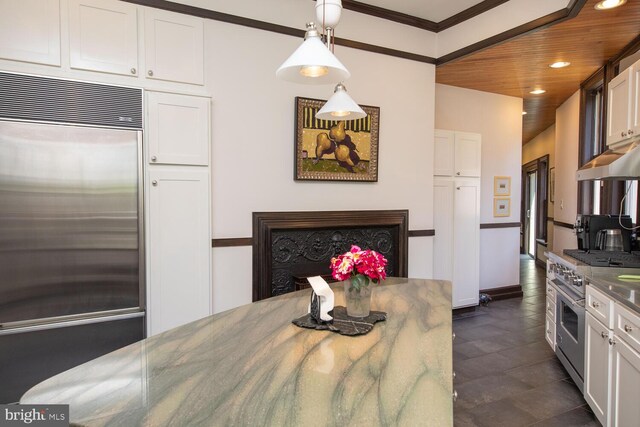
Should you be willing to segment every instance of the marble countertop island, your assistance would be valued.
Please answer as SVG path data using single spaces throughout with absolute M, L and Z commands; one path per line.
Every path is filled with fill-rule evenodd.
M 300 291 L 233 309 L 159 334 L 84 364 L 44 381 L 27 392 L 21 399 L 22 404 L 70 404 L 70 422 L 90 426 L 168 426 L 440 426 L 451 426 L 453 422 L 452 381 L 452 327 L 451 286 L 449 282 L 429 280 L 390 278 L 374 289 L 371 309 L 388 312 L 387 321 L 376 324 L 370 334 L 355 337 L 343 336 L 331 332 L 300 329 L 290 321 L 306 313 L 310 291 Z M 339 283 L 334 289 L 337 305 L 345 305 L 343 292 Z

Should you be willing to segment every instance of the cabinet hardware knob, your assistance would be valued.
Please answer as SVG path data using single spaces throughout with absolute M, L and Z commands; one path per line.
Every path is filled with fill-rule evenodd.
M 153 71 L 151 70 L 149 70 L 148 73 L 149 76 L 153 76 Z
M 459 176 L 459 175 L 462 173 L 458 172 L 455 174 Z
M 601 332 L 601 337 L 604 339 L 606 339 L 608 335 L 606 332 Z
M 131 68 L 130 70 L 131 74 L 136 74 L 136 68 Z
M 632 327 L 626 324 L 624 326 L 624 331 L 628 333 L 631 333 L 633 329 Z
M 157 180 L 153 180 L 152 183 L 153 186 L 157 186 L 158 185 L 158 181 Z
M 617 344 L 617 343 L 613 338 L 609 338 L 609 340 L 608 340 L 610 345 L 612 345 L 612 346 Z
M 592 305 L 593 308 L 598 308 L 600 305 L 597 301 L 593 301 L 591 305 Z
M 151 159 L 153 162 L 157 161 L 157 156 L 152 156 Z
M 453 332 L 452 335 L 452 341 L 455 340 L 456 336 L 455 332 Z
M 457 401 L 458 395 L 457 391 L 455 389 L 452 395 L 452 398 L 454 402 Z
M 454 370 L 452 373 L 452 376 L 455 380 L 456 376 L 456 372 Z
M 462 188 L 460 187 L 456 187 L 457 190 L 460 190 Z

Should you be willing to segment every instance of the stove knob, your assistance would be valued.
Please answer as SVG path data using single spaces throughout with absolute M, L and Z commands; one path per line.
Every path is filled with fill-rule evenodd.
M 580 287 L 584 286 L 583 285 L 583 278 L 579 277 L 577 277 L 574 282 L 574 285 Z

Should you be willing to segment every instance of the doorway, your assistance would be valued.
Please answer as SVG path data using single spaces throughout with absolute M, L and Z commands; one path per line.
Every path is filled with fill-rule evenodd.
M 521 245 L 520 252 L 531 257 L 533 259 L 537 259 L 537 252 L 538 242 L 546 243 L 547 233 L 547 193 L 549 165 L 548 154 L 524 165 L 522 169 L 522 180 L 521 239 Z
M 527 209 L 525 213 L 525 229 L 527 233 L 527 254 L 534 259 L 536 258 L 535 247 L 536 249 L 536 205 L 537 177 L 538 171 L 534 171 L 527 173 Z

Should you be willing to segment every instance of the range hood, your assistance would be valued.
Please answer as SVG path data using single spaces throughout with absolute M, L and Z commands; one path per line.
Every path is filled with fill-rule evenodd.
M 640 139 L 631 143 L 625 144 L 618 147 L 610 149 L 599 155 L 583 166 L 575 173 L 578 181 L 590 180 L 613 179 L 640 179 Z

